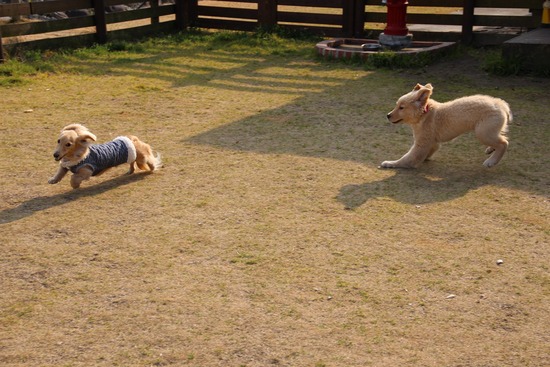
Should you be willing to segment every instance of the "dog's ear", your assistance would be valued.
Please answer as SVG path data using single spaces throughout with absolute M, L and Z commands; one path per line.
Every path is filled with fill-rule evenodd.
M 79 143 L 84 145 L 88 145 L 93 141 L 95 142 L 97 139 L 95 135 L 90 132 L 85 132 L 81 134 L 79 134 L 77 138 Z
M 415 87 L 414 86 L 413 91 L 417 91 L 421 89 L 422 88 L 424 87 L 420 84 L 418 82 Z
M 76 124 L 71 124 L 64 127 L 61 131 L 61 132 L 68 131 L 74 131 L 78 133 L 84 132 L 89 130 L 84 126 L 80 124 L 78 124 L 74 123 Z
M 429 83 L 425 85 L 425 88 L 427 88 L 433 91 L 433 85 L 432 87 L 431 83 Z
M 430 84 L 427 85 L 419 89 L 417 93 L 417 97 L 416 97 L 421 107 L 424 107 L 427 103 L 432 93 L 432 88 Z

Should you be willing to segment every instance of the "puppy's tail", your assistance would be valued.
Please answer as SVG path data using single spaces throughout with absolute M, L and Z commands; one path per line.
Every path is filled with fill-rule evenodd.
M 153 171 L 163 167 L 162 158 L 161 160 L 161 155 L 159 152 L 155 152 L 155 155 L 151 155 L 151 158 L 147 160 L 149 161 L 147 163 L 151 171 Z
M 511 124 L 513 120 L 513 115 L 511 110 L 507 102 L 503 101 L 503 108 L 506 115 L 506 120 L 501 130 L 501 135 L 505 135 L 508 131 L 508 129 Z
M 133 144 L 136 148 L 137 156 L 135 161 L 138 167 L 142 170 L 154 171 L 164 166 L 163 165 L 160 153 L 158 152 L 153 153 L 151 146 L 145 143 L 140 140 L 135 136 L 129 136 Z
M 144 157 L 143 156 L 143 160 L 138 159 L 136 162 L 138 166 L 141 170 L 151 171 L 151 172 L 163 167 L 163 165 L 160 153 L 156 152 L 154 156 L 152 151 L 151 153 Z

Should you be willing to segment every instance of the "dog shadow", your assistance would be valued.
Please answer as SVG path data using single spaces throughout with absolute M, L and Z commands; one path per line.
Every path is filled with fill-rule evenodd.
M 141 172 L 128 175 L 119 176 L 97 184 L 92 186 L 81 188 L 50 196 L 42 196 L 33 198 L 24 202 L 13 208 L 5 209 L 0 212 L 0 224 L 4 224 L 16 221 L 25 218 L 43 210 L 62 205 L 66 203 L 86 197 L 98 195 L 118 187 L 140 181 L 150 174 L 150 172 Z
M 417 169 L 395 169 L 393 175 L 385 179 L 358 184 L 350 184 L 342 187 L 336 199 L 344 205 L 345 209 L 353 210 L 374 199 L 388 197 L 397 201 L 414 205 L 420 205 L 438 202 L 445 202 L 465 195 L 470 191 L 486 185 L 497 184 L 500 178 L 496 175 L 481 169 L 470 172 L 441 172 L 437 169 L 428 168 L 423 170 Z

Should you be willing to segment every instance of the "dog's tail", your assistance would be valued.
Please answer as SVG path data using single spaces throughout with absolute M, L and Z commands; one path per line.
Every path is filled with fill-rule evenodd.
M 509 127 L 511 124 L 513 120 L 513 115 L 511 110 L 507 102 L 503 101 L 502 101 L 504 105 L 504 111 L 506 114 L 506 120 L 504 125 L 501 130 L 501 135 L 505 135 L 508 131 Z
M 154 171 L 164 166 L 159 152 L 154 153 L 150 145 L 145 143 L 140 140 L 135 136 L 129 136 L 129 138 L 133 143 L 136 147 L 137 156 L 135 161 L 138 167 L 142 170 Z
M 152 159 L 148 159 L 148 161 L 147 163 L 151 171 L 153 171 L 163 167 L 162 158 L 161 160 L 161 155 L 159 152 L 155 152 L 155 155 L 151 155 Z
M 138 166 L 141 170 L 155 171 L 156 170 L 163 167 L 161 156 L 159 152 L 155 152 L 155 155 L 151 150 L 149 155 L 148 153 L 144 158 L 143 156 L 143 160 L 138 159 L 136 162 Z

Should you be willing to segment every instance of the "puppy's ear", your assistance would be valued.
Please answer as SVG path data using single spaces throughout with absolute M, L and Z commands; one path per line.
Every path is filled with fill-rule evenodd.
M 88 131 L 88 129 L 84 126 L 80 124 L 78 124 L 74 123 L 76 124 L 71 124 L 64 127 L 61 132 L 67 131 L 71 131 L 80 132 Z
M 417 97 L 416 97 L 421 107 L 424 107 L 427 103 L 432 93 L 432 89 L 430 84 L 429 84 L 418 90 Z
M 88 145 L 93 141 L 95 142 L 97 138 L 96 137 L 95 135 L 90 132 L 86 132 L 84 133 L 79 135 L 78 138 L 79 143 L 83 144 L 84 145 Z
M 422 88 L 424 87 L 420 84 L 418 82 L 415 87 L 414 86 L 413 91 L 417 91 L 421 89 Z
M 427 88 L 433 91 L 433 85 L 432 87 L 431 83 L 429 83 L 425 85 L 425 88 Z

